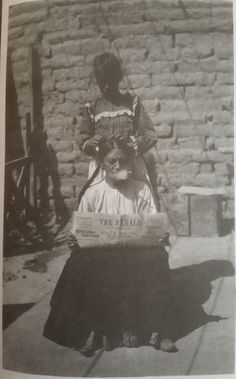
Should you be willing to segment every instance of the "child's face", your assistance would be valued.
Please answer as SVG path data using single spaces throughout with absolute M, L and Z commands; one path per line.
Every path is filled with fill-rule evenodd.
M 102 165 L 106 173 L 106 177 L 109 178 L 114 185 L 119 183 L 120 182 L 127 180 L 130 174 L 130 161 L 126 153 L 120 149 L 114 149 L 108 153 L 105 157 Z
M 108 96 L 117 93 L 119 86 L 119 81 L 114 79 L 104 84 L 97 83 L 100 89 L 103 94 Z

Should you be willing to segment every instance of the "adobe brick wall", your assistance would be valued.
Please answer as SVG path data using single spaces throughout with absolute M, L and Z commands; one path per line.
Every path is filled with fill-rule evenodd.
M 226 186 L 228 194 L 224 203 L 224 211 L 233 214 L 233 59 L 233 36 L 232 1 L 214 0 L 111 0 L 107 1 L 85 0 L 49 0 L 12 6 L 10 10 L 8 51 L 12 61 L 12 68 L 16 87 L 19 115 L 23 135 L 25 128 L 25 114 L 29 109 L 27 46 L 32 43 L 39 52 L 42 81 L 42 102 L 43 126 L 48 136 L 48 140 L 56 153 L 59 174 L 61 179 L 61 193 L 67 205 L 73 208 L 75 198 L 86 178 L 88 163 L 80 154 L 75 139 L 78 128 L 80 106 L 85 102 L 92 100 L 98 92 L 92 76 L 92 62 L 95 55 L 109 48 L 120 57 L 126 74 L 121 88 L 128 88 L 140 95 L 159 136 L 157 148 L 155 152 L 159 191 L 167 191 L 182 185 L 197 185 L 213 187 Z

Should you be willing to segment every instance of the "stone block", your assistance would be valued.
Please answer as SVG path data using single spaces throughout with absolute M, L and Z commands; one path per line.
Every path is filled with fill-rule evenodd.
M 233 96 L 233 86 L 231 85 L 218 85 L 214 84 L 211 89 L 212 89 L 212 97 L 217 100 L 215 101 L 220 101 L 220 99 L 226 97 Z
M 184 148 L 184 149 L 188 148 L 195 149 L 203 149 L 204 151 L 205 145 L 205 141 L 204 137 L 197 136 L 199 137 L 180 138 L 178 138 L 178 145 L 180 148 Z
M 70 199 L 75 197 L 75 193 L 74 186 L 64 185 L 63 184 L 60 188 L 60 192 L 63 198 L 68 198 Z
M 229 199 L 234 199 L 235 190 L 234 185 L 234 183 L 230 184 L 232 185 L 226 187 L 225 190 L 226 188 L 226 195 L 225 197 Z
M 201 63 L 199 60 L 195 59 L 189 59 L 191 60 L 184 61 L 182 60 L 176 61 L 176 68 L 179 73 L 192 73 L 196 72 L 201 71 Z
M 23 61 L 28 59 L 28 49 L 25 47 L 20 47 L 16 49 L 12 52 L 11 56 L 12 62 L 19 62 L 20 60 L 24 60 Z
M 77 41 L 64 41 L 63 43 L 59 43 L 51 46 L 52 53 L 54 56 L 57 55 L 65 54 L 66 55 L 72 55 L 79 56 L 83 54 L 82 51 L 81 41 L 79 40 Z
M 151 83 L 151 80 L 149 76 L 144 74 L 139 74 L 141 75 L 132 74 L 134 75 L 129 75 L 128 78 L 131 85 L 133 89 L 140 87 L 146 87 L 146 88 L 150 87 Z
M 228 138 L 216 138 L 216 142 L 215 142 L 217 150 L 219 148 L 226 148 L 224 147 L 228 148 L 229 147 L 233 149 L 234 145 L 234 138 L 230 137 Z
M 213 172 L 213 165 L 210 163 L 202 163 L 200 167 L 200 173 L 203 174 L 209 174 Z
M 170 162 L 182 163 L 199 162 L 203 162 L 206 158 L 205 153 L 203 150 L 199 149 L 200 150 L 186 149 L 177 149 L 173 150 L 168 150 L 167 153 L 168 158 Z
M 69 152 L 61 152 L 61 151 L 57 153 L 57 158 L 59 162 L 64 163 L 72 163 L 76 162 L 76 161 L 78 158 L 78 153 L 76 151 L 72 151 L 68 153 Z
M 220 230 L 222 221 L 221 206 L 221 200 L 219 196 L 210 196 L 190 195 L 190 224 L 191 236 L 196 236 L 207 237 L 216 236 L 220 234 Z
M 138 24 L 128 25 L 117 25 L 119 26 L 114 25 L 112 28 L 112 32 L 115 38 L 130 35 L 147 35 L 145 34 L 151 35 L 149 34 L 163 33 L 164 29 L 164 22 L 156 23 L 154 27 L 153 24 L 154 23 L 146 21 L 148 22 L 143 22 Z
M 139 88 L 135 91 L 137 95 L 141 97 L 143 99 L 151 99 L 155 98 L 162 99 L 182 99 L 183 97 L 183 90 L 180 86 L 179 88 L 175 86 L 163 86 L 160 85 L 156 86 L 151 86 L 153 87 L 147 89 L 143 88 Z
M 189 22 L 184 22 L 181 20 L 174 20 L 170 22 L 165 24 L 165 29 L 164 29 L 166 33 L 198 33 L 200 29 L 202 33 L 206 33 L 214 31 L 210 17 L 205 17 L 202 19 L 195 19 L 197 20 L 191 19 L 187 21 Z
M 27 72 L 29 68 L 29 65 L 27 60 L 22 60 L 18 61 L 12 63 L 12 68 L 14 77 L 18 75 L 22 75 L 20 74 Z
M 58 165 L 58 174 L 65 177 L 71 177 L 74 173 L 74 165 L 72 164 L 65 163 L 61 163 L 59 164 Z
M 50 94 L 50 98 L 55 105 L 62 104 L 65 102 L 65 97 L 63 93 L 60 93 L 56 91 L 55 92 L 51 92 Z
M 158 167 L 158 176 L 161 180 L 161 185 L 168 187 L 166 188 L 179 187 L 182 185 L 195 185 L 195 182 L 196 174 L 199 170 L 199 167 L 197 163 L 191 163 L 184 165 L 182 165 L 174 163 L 166 162 L 166 163 Z
M 30 103 L 29 91 L 27 87 L 23 86 L 17 89 L 17 103 L 20 104 L 29 105 Z
M 231 19 L 229 22 L 229 19 L 225 19 L 221 16 L 223 18 L 212 18 L 212 28 L 213 28 L 220 32 L 231 33 L 233 32 L 233 24 Z
M 41 71 L 42 77 L 43 82 L 44 80 L 48 80 L 52 78 L 52 70 L 50 69 L 45 69 Z
M 216 124 L 212 125 L 212 135 L 216 136 L 214 137 L 219 137 L 223 138 L 228 137 L 233 137 L 234 135 L 234 129 L 233 124 Z
M 212 9 L 212 16 L 217 19 L 219 18 L 220 19 L 222 18 L 227 20 L 228 22 L 232 24 L 233 22 L 233 3 L 231 3 L 232 5 L 232 7 L 225 7 L 223 2 L 222 1 L 222 6 L 216 7 L 213 6 Z
M 178 82 L 174 73 L 163 73 L 161 74 L 153 74 L 152 77 L 152 85 L 155 86 L 159 85 L 163 86 L 174 86 L 178 84 Z
M 149 10 L 147 10 L 143 13 L 143 17 L 144 17 L 146 21 L 157 21 L 159 22 L 163 20 L 183 20 L 184 16 L 183 12 L 181 8 L 176 8 L 171 10 L 171 13 L 169 9 L 164 9 L 161 7 L 157 10 L 153 9 L 153 6 L 152 8 L 149 12 Z
M 213 137 L 208 137 L 210 138 L 206 138 L 205 145 L 207 150 L 214 150 L 215 148 L 215 138 Z
M 233 84 L 233 81 L 234 77 L 233 72 L 229 72 L 225 73 L 217 73 L 217 84 L 222 85 L 220 84 L 224 85 Z
M 205 152 L 206 156 L 206 160 L 210 161 L 214 163 L 215 162 L 225 162 L 230 163 L 232 158 L 230 154 L 226 154 L 226 155 L 222 153 L 221 152 L 216 150 L 211 150 L 213 151 L 209 151 Z
M 231 58 L 232 60 L 233 56 L 233 44 L 229 44 L 231 45 L 224 45 L 220 47 L 221 46 L 216 47 L 215 50 L 215 56 L 220 59 L 225 60 Z
M 80 40 L 90 38 L 96 35 L 96 31 L 92 25 L 90 26 L 85 28 L 85 27 L 81 29 L 77 28 L 78 29 L 70 29 L 66 28 L 66 30 L 60 31 L 55 31 L 55 29 L 47 32 L 48 33 L 44 35 L 44 37 L 49 45 L 53 45 L 59 43 L 70 40 Z
M 69 55 L 71 56 L 67 56 L 64 54 L 59 54 L 61 55 L 56 55 L 54 56 L 50 59 L 43 57 L 42 58 L 41 63 L 41 67 L 44 68 L 49 68 L 56 69 L 72 67 L 77 66 L 81 66 L 84 62 L 84 57 L 79 56 L 75 56 Z
M 73 122 L 74 118 L 78 113 L 78 104 L 74 103 L 76 102 L 68 101 L 68 99 L 65 103 L 57 105 L 55 109 L 55 114 L 61 114 L 66 116 L 70 116 L 71 114 L 71 122 L 73 126 Z
M 72 79 L 71 79 L 64 81 L 56 82 L 55 86 L 58 91 L 63 92 L 61 93 L 72 91 L 70 90 L 75 90 L 79 89 L 80 90 L 84 90 L 88 89 L 89 82 L 87 79 L 83 80 L 79 80 L 76 78 Z
M 181 195 L 177 193 L 163 193 L 160 194 L 161 202 L 161 210 L 167 213 L 169 230 L 171 234 L 179 236 L 189 236 L 190 234 L 189 226 L 188 205 L 188 197 L 184 195 Z
M 46 133 L 50 144 L 52 144 L 52 148 L 56 142 L 62 140 L 60 139 L 64 138 L 65 132 L 65 128 L 63 127 L 56 127 L 54 128 L 50 128 L 46 130 Z
M 159 99 L 155 98 L 157 99 L 149 100 L 143 100 L 142 102 L 145 109 L 147 113 L 154 113 L 159 111 L 160 109 L 160 103 Z
M 210 136 L 212 133 L 212 127 L 209 125 L 205 124 L 201 124 L 197 125 L 196 123 L 189 121 L 189 123 L 182 123 L 184 124 L 179 123 L 175 124 L 174 129 L 174 135 L 181 138 L 184 137 L 193 137 L 197 136 L 202 137 Z
M 195 85 L 200 86 L 212 86 L 216 79 L 216 77 L 215 73 L 200 72 L 196 72 L 194 73 L 187 73 L 189 74 L 183 73 L 176 73 L 176 78 L 178 85 L 191 86 Z
M 190 86 L 185 88 L 185 93 L 186 99 L 195 99 L 204 98 L 209 101 L 210 98 L 211 100 L 213 96 L 212 93 L 212 87 L 202 86 Z
M 225 60 L 221 59 L 223 60 L 218 60 L 218 61 L 216 66 L 217 72 L 225 72 L 225 73 L 229 72 L 233 72 L 233 63 L 232 59 L 230 60 Z
M 89 162 L 80 162 L 76 164 L 75 165 L 75 175 L 82 176 L 86 177 L 87 179 L 88 174 Z
M 200 171 L 200 164 L 196 162 L 193 162 L 189 163 L 185 163 L 180 165 L 177 170 L 180 175 L 184 174 L 187 175 L 191 175 L 196 176 Z
M 51 92 L 55 90 L 54 82 L 50 79 L 48 80 L 44 80 L 42 84 L 42 91 L 45 96 L 47 96 L 51 94 Z
M 158 150 L 169 150 L 175 147 L 176 145 L 176 139 L 174 138 L 170 138 L 166 139 L 158 139 L 157 145 L 156 145 Z
M 10 18 L 14 16 L 14 17 L 19 15 L 21 14 L 34 12 L 34 11 L 42 9 L 47 8 L 47 4 L 44 2 L 38 1 L 34 1 L 36 2 L 28 2 L 12 5 L 14 6 L 9 7 L 9 10 Z
M 72 142 L 68 141 L 60 140 L 62 141 L 56 141 L 53 145 L 54 151 L 57 152 L 67 152 L 71 153 L 72 151 L 73 146 Z
M 221 175 L 229 175 L 229 171 L 228 166 L 226 163 L 217 163 L 214 165 L 215 171 L 215 173 Z
M 166 138 L 171 137 L 172 133 L 172 129 L 173 129 L 171 125 L 165 124 L 160 124 L 162 125 L 157 125 L 155 128 L 158 138 L 164 138 L 162 137 Z
M 176 34 L 175 41 L 175 46 L 178 47 L 191 47 L 200 44 L 205 43 L 207 46 L 211 41 L 211 40 L 209 36 L 204 33 L 198 33 L 200 32 L 195 33 L 191 32 L 193 33 L 180 33 Z
M 32 12 L 28 13 L 23 13 L 13 17 L 9 19 L 9 24 L 10 28 L 13 27 L 24 25 L 30 23 L 31 23 L 35 24 L 46 19 L 48 14 L 48 12 L 47 8 L 43 9 L 37 9 L 39 10 L 32 9 Z
M 212 188 L 221 187 L 229 184 L 229 180 L 227 176 L 221 175 L 219 175 L 215 173 L 205 174 L 201 173 L 196 176 L 196 185 L 206 187 L 214 187 Z
M 77 104 L 78 107 L 78 102 L 81 101 L 82 96 L 81 95 L 81 91 L 79 90 L 72 90 L 68 92 L 65 95 L 66 102 L 67 101 L 69 101 Z
M 222 106 L 222 110 L 226 111 L 230 111 L 228 112 L 232 111 L 233 113 L 233 100 L 231 96 L 227 96 L 222 98 L 221 97 Z
M 137 49 L 131 48 L 129 49 L 121 49 L 119 52 L 120 57 L 121 59 L 124 63 L 125 64 L 128 62 L 139 62 L 145 59 L 145 54 L 147 49 Z
M 234 218 L 235 216 L 235 203 L 234 199 L 228 199 L 227 202 L 227 213 L 228 217 Z
M 164 112 L 162 111 L 154 113 L 155 112 L 149 112 L 149 116 L 151 121 L 152 121 L 153 125 L 159 125 L 164 124 L 173 125 L 174 122 L 173 115 L 171 112 L 167 111 Z

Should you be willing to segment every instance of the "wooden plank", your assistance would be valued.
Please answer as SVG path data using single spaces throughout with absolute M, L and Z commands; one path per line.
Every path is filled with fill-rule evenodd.
M 32 162 L 33 156 L 29 155 L 30 156 L 27 156 L 10 161 L 5 163 L 5 167 L 6 169 L 21 168 L 19 167 L 24 166 L 29 163 Z

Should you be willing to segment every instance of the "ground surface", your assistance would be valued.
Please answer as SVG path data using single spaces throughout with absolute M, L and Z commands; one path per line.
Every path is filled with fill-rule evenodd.
M 53 289 L 68 255 L 68 250 L 63 246 L 47 252 L 24 256 L 7 258 L 4 263 L 4 306 L 3 361 L 5 369 L 28 373 L 64 376 L 148 376 L 198 374 L 229 374 L 234 372 L 234 302 L 235 293 L 234 270 L 234 236 L 231 234 L 224 237 L 210 238 L 173 238 L 170 253 L 170 265 L 178 299 L 182 306 L 182 323 L 177 341 L 178 352 L 170 354 L 155 350 L 147 346 L 134 349 L 120 348 L 110 352 L 98 351 L 94 357 L 85 358 L 75 351 L 58 345 L 46 339 L 42 335 L 43 327 L 49 312 L 49 302 Z

